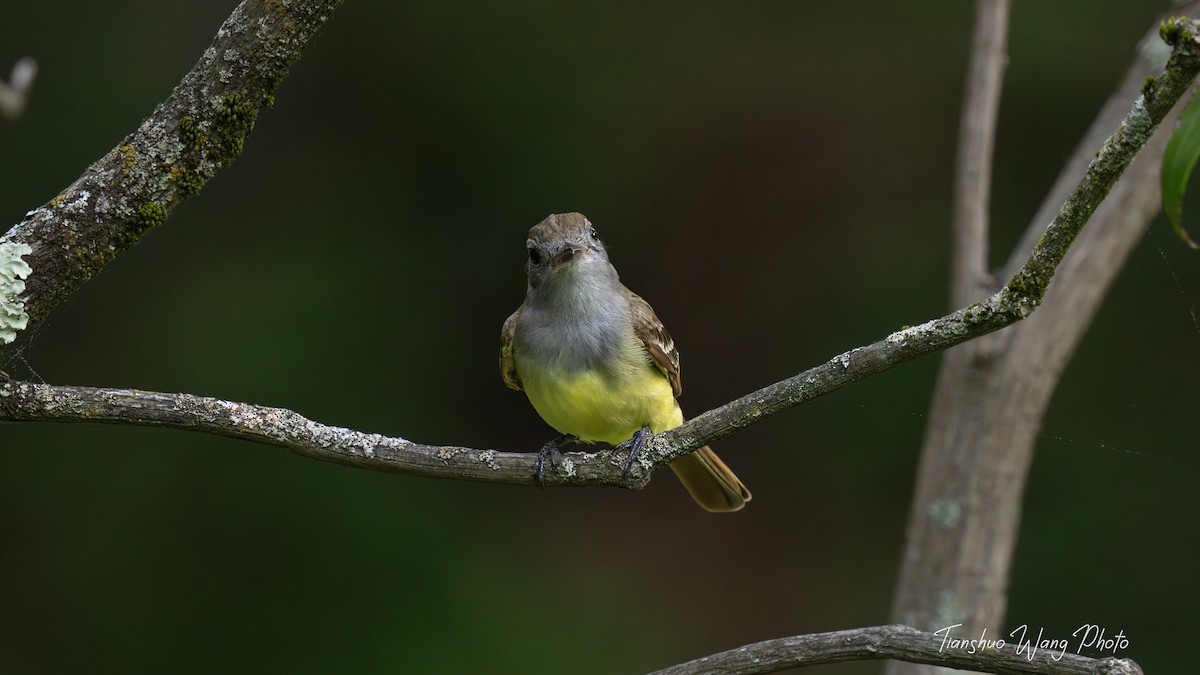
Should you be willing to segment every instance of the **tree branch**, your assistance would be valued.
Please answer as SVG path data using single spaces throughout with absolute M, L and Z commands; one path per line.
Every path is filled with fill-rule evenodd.
M 653 675 L 690 675 L 694 673 L 741 675 L 769 673 L 809 666 L 850 661 L 893 659 L 987 673 L 1023 674 L 1083 675 L 1104 673 L 1110 675 L 1141 675 L 1143 670 L 1132 660 L 1111 658 L 1095 659 L 1065 652 L 1058 659 L 1059 651 L 1031 650 L 1018 643 L 1006 643 L 999 647 L 954 645 L 946 636 L 923 632 L 901 625 L 890 625 L 783 638 L 751 644 L 657 671 Z M 989 643 L 1000 638 L 989 638 Z
M 1164 36 L 1174 48 L 1162 76 L 1148 82 L 1120 127 L 1110 136 L 1024 265 L 1004 288 L 986 299 L 942 317 L 894 333 L 875 343 L 845 352 L 827 362 L 695 417 L 683 425 L 652 438 L 630 472 L 623 473 L 613 452 L 569 453 L 546 474 L 546 485 L 611 485 L 638 488 L 648 483 L 650 473 L 674 459 L 762 419 L 904 362 L 978 337 L 1015 323 L 1034 312 L 1069 246 L 1105 195 L 1200 69 L 1200 47 L 1197 23 L 1181 19 L 1164 26 Z M 0 420 L 121 423 L 197 430 L 277 445 L 309 457 L 377 470 L 431 476 L 525 484 L 532 483 L 533 454 L 414 444 L 410 441 L 322 425 L 285 410 L 188 395 L 30 384 L 6 380 L 0 382 Z
M 136 390 L 44 385 L 0 379 L 0 420 L 103 423 L 161 427 L 204 432 L 279 446 L 306 457 L 367 469 L 432 477 L 534 485 L 532 453 L 511 453 L 446 446 L 432 446 L 318 423 L 289 410 L 192 395 L 149 392 Z M 606 484 L 640 488 L 647 480 L 641 471 L 621 476 L 622 454 L 603 451 L 596 453 L 565 453 L 555 472 L 547 472 L 546 485 Z
M 4 329 L 23 330 L 36 326 L 72 292 L 138 241 L 150 228 L 163 222 L 173 209 L 239 156 L 260 110 L 273 104 L 272 94 L 304 47 L 342 0 L 243 0 L 228 18 L 196 65 L 138 128 L 47 204 L 27 213 L 25 219 L 0 238 L 0 251 L 10 251 L 0 265 L 11 264 L 11 255 L 23 256 L 24 285 L 11 297 L 0 297 L 0 347 L 11 340 L 3 336 Z
M 993 152 L 1004 69 L 1007 63 L 1006 42 L 1009 12 L 1009 0 L 977 0 L 973 43 L 966 89 L 960 123 L 954 197 L 954 246 L 951 297 L 951 306 L 961 306 L 979 296 L 988 286 L 988 214 Z

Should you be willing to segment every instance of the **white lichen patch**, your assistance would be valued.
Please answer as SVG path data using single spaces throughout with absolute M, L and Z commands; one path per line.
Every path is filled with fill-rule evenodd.
M 23 243 L 0 240 L 0 344 L 8 344 L 14 341 L 18 332 L 25 329 L 28 324 L 29 317 L 25 310 L 25 303 L 19 297 L 25 290 L 25 280 L 33 270 L 21 257 L 32 252 L 31 247 Z
M 363 437 L 362 442 L 362 451 L 365 458 L 372 459 L 376 458 L 376 448 L 387 443 L 387 438 L 379 434 L 368 434 Z
M 568 457 L 564 457 L 559 468 L 562 473 L 573 478 L 576 474 L 576 466 L 574 461 Z
M 486 465 L 490 469 L 497 472 L 500 468 L 499 464 L 495 461 L 496 453 L 494 450 L 485 450 L 479 453 L 479 460 Z
M 78 213 L 84 211 L 87 207 L 91 195 L 89 191 L 84 190 L 79 193 L 79 195 L 77 199 L 62 206 L 63 210 L 70 213 Z
M 937 324 L 937 320 L 931 320 L 921 324 L 905 328 L 888 336 L 887 341 L 893 344 L 904 344 L 909 340 L 923 341 L 928 339 L 937 335 L 938 331 Z

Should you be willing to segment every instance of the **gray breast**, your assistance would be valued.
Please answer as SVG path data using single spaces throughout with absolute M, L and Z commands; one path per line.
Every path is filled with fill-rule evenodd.
M 526 358 L 548 367 L 569 372 L 597 369 L 607 370 L 604 364 L 612 364 L 618 357 L 631 329 L 623 311 L 582 311 L 554 312 L 527 306 L 518 325 L 517 348 L 519 358 Z

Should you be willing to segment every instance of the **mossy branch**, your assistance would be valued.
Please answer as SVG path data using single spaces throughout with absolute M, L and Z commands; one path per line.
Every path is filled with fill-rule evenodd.
M 1164 36 L 1174 49 L 1162 75 L 1149 82 L 1118 129 L 1104 144 L 1022 268 L 1005 287 L 987 299 L 925 323 L 896 332 L 875 343 L 847 351 L 822 364 L 705 413 L 679 427 L 654 437 L 629 472 L 622 471 L 620 456 L 609 451 L 567 453 L 545 475 L 545 485 L 607 485 L 639 489 L 647 483 L 652 472 L 680 456 L 767 417 L 914 358 L 954 346 L 1015 323 L 1033 312 L 1072 241 L 1173 104 L 1184 94 L 1200 69 L 1200 30 L 1195 22 L 1178 18 L 1164 24 Z M 535 455 L 445 446 L 432 446 L 320 424 L 291 411 L 190 395 L 33 384 L 0 379 L 0 420 L 113 423 L 189 429 L 277 445 L 308 457 L 375 470 L 436 477 L 532 485 Z
M 167 217 L 185 198 L 199 193 L 204 184 L 238 157 L 260 111 L 272 104 L 272 94 L 306 45 L 342 0 L 243 0 L 219 29 L 211 45 L 168 97 L 135 130 L 48 203 L 27 213 L 23 221 L 0 237 L 0 241 L 29 246 L 33 250 L 22 258 L 29 271 L 17 298 L 0 298 L 14 315 L 24 314 L 23 331 L 39 325 L 50 311 Z

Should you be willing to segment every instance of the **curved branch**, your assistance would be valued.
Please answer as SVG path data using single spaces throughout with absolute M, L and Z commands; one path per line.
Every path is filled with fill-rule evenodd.
M 37 325 L 72 292 L 138 241 L 147 230 L 164 221 L 172 210 L 238 157 L 260 111 L 274 102 L 271 95 L 301 51 L 342 0 L 243 0 L 219 29 L 211 45 L 173 91 L 134 131 L 47 204 L 27 213 L 23 221 L 9 230 L 0 240 L 23 257 L 24 284 L 14 297 L 0 296 L 3 312 L 11 314 L 6 326 L 20 331 Z
M 1094 659 L 1070 653 L 1040 649 L 1033 651 L 1017 642 L 994 646 L 999 637 L 987 639 L 987 644 L 964 645 L 951 642 L 949 631 L 945 636 L 921 631 L 902 625 L 890 625 L 783 638 L 751 644 L 657 671 L 652 675 L 731 674 L 751 674 L 770 673 L 808 666 L 850 661 L 892 659 L 988 673 L 1078 675 L 1105 673 L 1111 675 L 1141 675 L 1143 671 L 1133 660 L 1110 658 Z
M 1162 76 L 1148 81 L 1118 130 L 1110 136 L 1025 263 L 1004 288 L 988 298 L 947 315 L 892 334 L 875 343 L 845 352 L 822 364 L 702 414 L 679 427 L 653 437 L 630 472 L 623 472 L 613 452 L 569 453 L 546 474 L 546 485 L 609 485 L 637 488 L 644 486 L 654 470 L 685 454 L 760 420 L 904 362 L 991 333 L 1025 318 L 1036 309 L 1059 263 L 1090 216 L 1200 70 L 1200 25 L 1180 18 L 1164 23 L 1163 36 L 1174 48 Z M 0 420 L 120 423 L 190 429 L 273 444 L 309 457 L 372 469 L 418 475 L 525 484 L 533 483 L 533 454 L 426 445 L 319 424 L 290 411 L 189 395 L 31 384 L 4 380 L 0 384 Z

